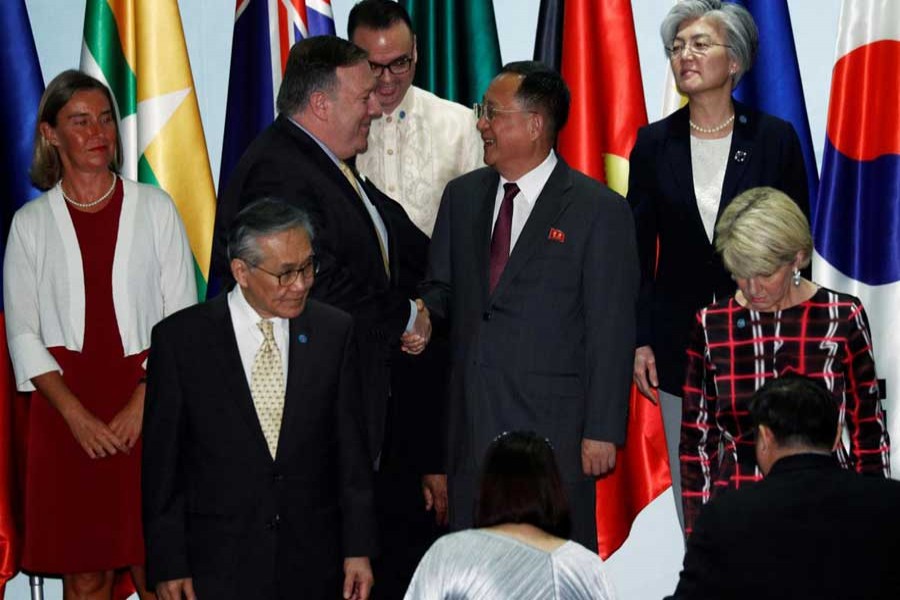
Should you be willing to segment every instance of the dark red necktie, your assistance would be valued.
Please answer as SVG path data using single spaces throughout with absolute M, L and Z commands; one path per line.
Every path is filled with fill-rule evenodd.
M 491 241 L 490 254 L 490 292 L 493 293 L 508 260 L 510 252 L 512 219 L 513 215 L 513 199 L 520 192 L 516 183 L 505 183 L 504 188 L 504 194 L 497 219 L 495 224 Z

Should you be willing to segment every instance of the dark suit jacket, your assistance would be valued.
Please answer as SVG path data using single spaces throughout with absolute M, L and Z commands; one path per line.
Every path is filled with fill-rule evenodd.
M 402 207 L 368 183 L 364 183 L 366 193 L 379 212 L 387 228 L 391 270 L 390 279 L 385 272 L 376 231 L 371 218 L 353 188 L 335 164 L 313 139 L 284 116 L 280 116 L 251 145 L 240 160 L 218 202 L 213 251 L 213 268 L 224 278 L 231 279 L 225 250 L 227 230 L 237 212 L 249 202 L 264 196 L 278 197 L 307 210 L 311 216 L 315 230 L 314 250 L 321 266 L 311 293 L 312 297 L 347 311 L 354 317 L 366 400 L 365 407 L 370 452 L 373 458 L 379 453 L 383 434 L 390 375 L 389 366 L 392 349 L 396 349 L 410 315 L 409 295 L 404 292 L 417 283 L 402 280 L 417 267 L 407 269 L 404 261 L 427 253 L 428 238 L 411 222 Z
M 803 454 L 783 458 L 774 465 L 769 475 L 756 485 L 727 494 L 705 506 L 689 540 L 682 573 L 674 598 L 785 599 L 894 599 L 900 597 L 900 571 L 896 564 L 900 549 L 900 482 L 863 476 L 841 469 L 830 455 Z
M 624 442 L 634 338 L 634 306 L 639 282 L 633 224 L 627 204 L 609 189 L 567 166 L 561 158 L 536 202 L 493 294 L 488 293 L 489 250 L 499 175 L 492 168 L 479 169 L 451 181 L 445 189 L 432 240 L 428 277 L 423 286 L 424 297 L 433 314 L 450 320 L 451 334 L 450 474 L 476 473 L 490 441 L 504 430 L 531 429 L 551 439 L 564 479 L 582 481 L 580 447 L 582 437 L 618 443 Z
M 638 307 L 637 346 L 650 345 L 654 350 L 661 389 L 679 396 L 684 383 L 688 337 L 695 312 L 718 298 L 728 297 L 735 292 L 735 284 L 706 235 L 695 197 L 691 161 L 689 115 L 687 106 L 668 117 L 640 129 L 631 154 L 628 199 L 634 213 L 641 267 L 641 288 Z M 768 186 L 780 189 L 797 202 L 809 218 L 808 186 L 799 139 L 789 123 L 734 102 L 735 123 L 719 208 L 719 216 L 737 194 L 750 188 Z M 659 241 L 659 261 L 657 266 L 657 237 Z
M 295 598 L 300 588 L 304 598 L 338 598 L 342 577 L 342 559 L 348 556 L 371 556 L 376 549 L 371 474 L 358 407 L 359 385 L 351 317 L 338 310 L 310 299 L 302 315 L 290 321 L 288 377 L 282 427 L 275 461 L 269 454 L 243 370 L 225 294 L 211 301 L 178 312 L 154 327 L 143 433 L 143 504 L 148 576 L 151 586 L 160 581 L 192 576 L 200 599 Z

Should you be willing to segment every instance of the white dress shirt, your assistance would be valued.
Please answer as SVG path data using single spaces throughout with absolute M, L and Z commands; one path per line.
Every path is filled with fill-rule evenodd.
M 514 197 L 513 202 L 514 207 L 511 228 L 510 249 L 511 253 L 539 196 L 558 162 L 555 152 L 551 150 L 545 160 L 539 165 L 515 181 L 519 188 L 519 193 Z M 504 194 L 504 184 L 511 182 L 501 176 L 495 199 L 492 224 L 492 231 L 498 217 Z
M 356 167 L 382 191 L 402 205 L 413 222 L 427 235 L 431 236 L 444 187 L 452 179 L 483 166 L 483 145 L 472 109 L 439 97 L 412 85 L 394 112 L 372 121 L 368 141 L 368 151 L 357 155 Z
M 257 354 L 264 340 L 263 334 L 258 325 L 263 319 L 247 301 L 240 285 L 236 284 L 228 294 L 227 301 L 242 364 L 248 386 L 251 381 L 252 368 Z M 281 357 L 283 377 L 286 390 L 288 367 L 289 320 L 282 318 L 275 317 L 269 319 L 273 324 L 273 331 L 275 342 Z
M 390 258 L 389 240 L 386 226 L 377 209 L 368 197 L 362 184 L 355 186 L 359 192 L 365 207 L 383 243 L 386 256 Z M 314 135 L 292 119 L 288 118 L 288 120 L 308 135 L 326 154 L 337 166 L 340 160 L 331 150 Z M 406 328 L 407 332 L 412 331 L 417 314 L 417 307 L 414 301 L 410 300 L 411 311 Z

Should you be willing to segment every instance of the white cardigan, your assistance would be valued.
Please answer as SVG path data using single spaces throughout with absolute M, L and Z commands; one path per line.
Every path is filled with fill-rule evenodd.
M 62 370 L 46 348 L 58 346 L 80 352 L 83 346 L 85 322 L 85 297 L 82 259 L 75 230 L 60 190 L 58 185 L 17 210 L 10 227 L 3 269 L 3 288 L 8 342 L 18 391 L 34 391 L 31 379 L 40 374 Z M 123 179 L 124 193 L 112 269 L 113 303 L 125 357 L 149 348 L 153 326 L 166 316 L 197 301 L 195 273 L 192 255 L 183 224 L 170 197 L 156 187 Z

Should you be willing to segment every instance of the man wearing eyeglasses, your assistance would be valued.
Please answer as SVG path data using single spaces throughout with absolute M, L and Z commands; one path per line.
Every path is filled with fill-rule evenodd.
M 352 318 L 344 312 L 309 298 L 318 269 L 313 225 L 307 213 L 281 200 L 263 199 L 251 203 L 236 216 L 227 235 L 227 251 L 236 285 L 229 293 L 175 314 L 153 330 L 143 444 L 143 508 L 149 582 L 161 600 L 280 598 L 299 596 L 312 599 L 367 598 L 373 579 L 369 560 L 376 548 L 372 478 L 359 402 L 360 384 Z
M 624 442 L 635 330 L 634 315 L 639 276 L 633 220 L 626 202 L 603 185 L 568 167 L 552 149 L 569 112 L 570 93 L 560 74 L 536 62 L 509 63 L 492 82 L 476 111 L 487 167 L 454 179 L 445 189 L 432 240 L 428 276 L 421 289 L 431 314 L 450 321 L 453 364 L 450 399 L 449 483 L 451 527 L 459 529 L 473 525 L 473 501 L 483 457 L 491 441 L 504 431 L 530 430 L 551 440 L 571 507 L 573 540 L 596 550 L 595 482 L 615 467 L 616 445 Z
M 368 149 L 357 157 L 357 166 L 360 172 L 374 182 L 376 186 L 401 204 L 418 227 L 430 237 L 434 224 L 442 190 L 448 181 L 462 174 L 483 166 L 481 144 L 470 109 L 412 85 L 417 61 L 416 40 L 409 15 L 401 4 L 392 0 L 362 0 L 351 9 L 348 19 L 348 38 L 369 53 L 369 64 L 376 77 L 375 95 L 384 115 L 372 120 Z

